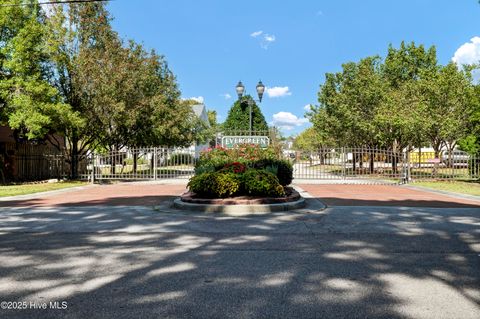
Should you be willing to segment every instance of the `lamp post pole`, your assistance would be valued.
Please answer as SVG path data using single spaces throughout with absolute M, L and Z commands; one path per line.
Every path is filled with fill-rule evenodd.
M 261 103 L 265 89 L 265 87 L 261 81 L 259 81 L 256 87 L 256 89 L 258 96 L 258 102 Z M 253 102 L 249 98 L 247 101 L 249 105 L 249 131 L 250 137 L 252 134 L 252 106 Z M 236 87 L 236 91 L 239 99 L 241 99 L 245 91 L 245 88 L 241 81 L 239 81 Z

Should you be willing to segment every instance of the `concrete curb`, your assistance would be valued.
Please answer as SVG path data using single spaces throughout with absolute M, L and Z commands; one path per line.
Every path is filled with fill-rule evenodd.
M 210 213 L 220 213 L 232 216 L 261 215 L 268 214 L 274 212 L 282 212 L 299 209 L 305 207 L 306 203 L 304 198 L 300 198 L 299 200 L 293 202 L 269 204 L 255 205 L 220 205 L 198 204 L 182 202 L 180 198 L 176 198 L 173 203 L 173 207 L 178 209 L 197 212 Z
M 414 190 L 428 192 L 436 194 L 446 195 L 454 198 L 471 200 L 480 202 L 480 196 L 470 195 L 466 194 L 462 194 L 446 191 L 433 189 L 426 187 L 419 186 L 415 186 L 408 184 L 401 185 L 401 187 L 403 187 Z
M 317 213 L 324 214 L 324 210 L 328 207 L 324 203 L 296 185 L 290 185 L 301 195 L 301 199 L 295 202 L 258 205 L 207 205 L 184 203 L 179 198 L 175 200 L 170 207 L 170 209 L 158 206 L 153 208 L 159 212 L 178 213 L 180 212 L 177 210 L 182 210 L 184 214 L 193 214 L 197 213 L 203 217 L 214 216 L 248 217 L 263 216 L 288 212 L 294 215 L 315 214 Z

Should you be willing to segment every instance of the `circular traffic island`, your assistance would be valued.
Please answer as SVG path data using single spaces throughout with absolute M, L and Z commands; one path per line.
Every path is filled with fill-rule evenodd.
M 189 191 L 174 201 L 174 207 L 184 210 L 207 212 L 224 213 L 231 215 L 247 215 L 294 210 L 305 206 L 305 202 L 298 192 L 288 185 L 292 183 L 293 173 L 293 168 L 290 162 L 282 158 L 281 153 L 273 147 L 262 148 L 257 145 L 243 144 L 229 149 L 218 147 L 202 152 L 196 164 L 195 174 L 189 181 L 187 187 Z
M 185 193 L 174 201 L 174 207 L 179 209 L 191 211 L 210 213 L 223 213 L 236 216 L 256 214 L 266 214 L 274 212 L 288 211 L 305 207 L 305 201 L 296 190 L 290 187 L 285 187 L 285 195 L 280 197 L 268 197 L 244 195 L 226 198 L 206 198 L 190 191 Z

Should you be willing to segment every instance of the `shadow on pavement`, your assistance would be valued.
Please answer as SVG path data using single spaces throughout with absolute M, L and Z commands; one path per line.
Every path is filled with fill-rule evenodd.
M 67 310 L 0 310 L 1 318 L 130 318 L 194 317 L 209 318 L 433 318 L 443 316 L 447 318 L 477 318 L 480 314 L 480 218 L 478 210 L 401 209 L 329 208 L 321 214 L 295 217 L 285 213 L 253 218 L 240 218 L 170 215 L 139 208 L 121 209 L 95 207 L 86 209 L 57 207 L 33 210 L 29 213 L 13 208 L 1 211 L 0 227 L 0 299 L 15 301 L 68 301 Z
M 52 206 L 59 207 L 92 206 L 102 205 L 115 206 L 155 206 L 167 201 L 172 200 L 178 196 L 161 195 L 155 196 L 109 196 L 99 199 L 88 200 L 82 199 L 68 198 L 69 194 L 65 194 L 66 197 L 60 200 L 57 199 L 54 203 L 50 198 L 37 198 L 20 200 L 4 201 L 0 201 L 0 207 L 48 207 Z
M 383 199 L 376 200 L 354 199 L 345 198 L 339 197 L 322 197 L 318 199 L 328 206 L 378 206 L 401 207 L 422 207 L 445 208 L 480 208 L 480 202 L 477 202 L 465 200 L 465 202 L 457 202 L 449 201 L 448 199 L 444 200 L 416 200 L 412 199 L 390 200 L 381 200 Z

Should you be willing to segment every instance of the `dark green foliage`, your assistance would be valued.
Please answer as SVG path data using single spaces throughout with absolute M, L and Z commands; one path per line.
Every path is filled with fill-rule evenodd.
M 246 171 L 243 177 L 244 181 L 244 188 L 246 193 L 250 195 L 261 196 L 285 196 L 284 188 L 281 186 L 277 177 L 271 173 L 270 173 L 265 170 L 251 169 Z
M 260 147 L 253 145 L 242 145 L 233 149 L 228 149 L 221 147 L 217 147 L 208 150 L 202 153 L 196 165 L 195 172 L 198 173 L 206 171 L 214 171 L 222 169 L 226 164 L 231 163 L 238 162 L 248 166 L 250 161 L 266 158 L 274 158 L 275 155 L 272 149 L 261 149 Z
M 229 172 L 237 174 L 241 174 L 245 172 L 247 168 L 247 166 L 246 165 L 239 162 L 232 162 L 234 163 L 229 163 L 225 164 L 223 168 L 219 171 L 225 172 Z
M 291 164 L 287 161 L 275 157 L 271 150 L 249 145 L 243 145 L 235 149 L 227 149 L 221 148 L 211 149 L 201 155 L 200 159 L 197 163 L 195 171 L 196 175 L 189 182 L 188 187 L 191 191 L 201 196 L 214 197 L 226 197 L 245 194 L 256 196 L 284 196 L 285 192 L 283 187 L 291 183 L 293 174 L 293 169 Z
M 238 193 L 240 189 L 242 182 L 242 175 L 228 172 L 205 172 L 207 173 L 198 174 L 191 178 L 187 186 L 189 190 L 199 195 L 207 197 L 220 197 L 218 198 L 230 197 Z
M 227 165 L 237 163 L 247 167 L 268 170 L 278 177 L 281 185 L 285 186 L 290 184 L 293 178 L 293 168 L 290 162 L 278 158 L 273 149 L 262 149 L 257 146 L 247 145 L 243 145 L 233 149 L 227 149 L 220 147 L 215 148 L 201 154 L 201 156 L 196 165 L 195 171 L 196 175 L 205 172 L 211 172 L 221 170 Z
M 287 160 L 275 159 L 262 159 L 254 163 L 254 167 L 256 168 L 270 170 L 274 170 L 276 167 L 276 175 L 279 181 L 282 186 L 287 186 L 292 182 L 293 176 L 293 167 L 291 163 Z
M 189 190 L 203 197 L 220 198 L 229 197 L 242 194 L 246 194 L 256 196 L 273 196 L 271 197 L 285 196 L 285 192 L 277 177 L 273 174 L 265 170 L 253 169 L 249 169 L 241 173 L 234 173 L 227 170 L 232 167 L 242 167 L 237 165 L 230 165 L 227 169 L 214 172 L 205 172 L 192 177 L 187 186 Z
M 249 130 L 249 121 L 250 117 L 249 110 L 249 100 L 252 105 L 252 131 L 268 131 L 268 126 L 264 116 L 261 111 L 252 98 L 252 97 L 247 95 L 241 99 L 237 100 L 234 104 L 229 111 L 228 116 L 226 120 L 223 125 L 223 129 L 227 131 L 230 130 L 241 130 L 245 131 Z

